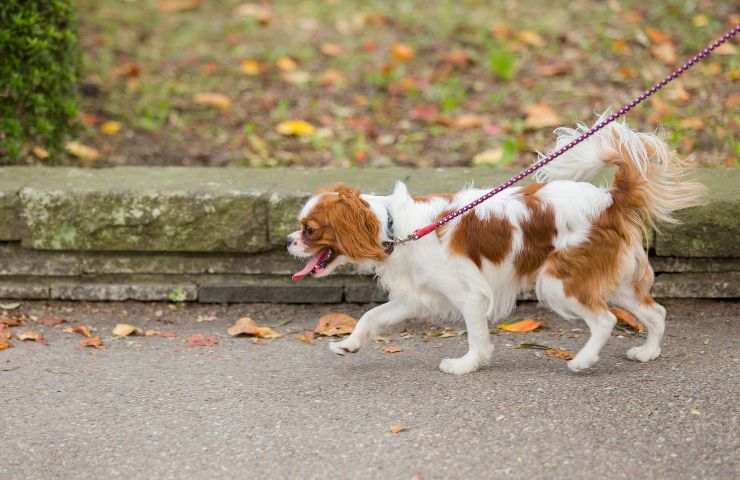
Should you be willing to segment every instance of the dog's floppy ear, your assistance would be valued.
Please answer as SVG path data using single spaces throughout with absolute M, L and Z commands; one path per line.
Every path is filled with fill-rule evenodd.
M 371 259 L 382 260 L 387 256 L 379 241 L 381 224 L 367 202 L 361 198 L 358 191 L 345 185 L 338 185 L 332 190 L 338 194 L 332 209 L 328 209 L 329 222 L 336 235 L 336 242 L 343 253 L 354 259 Z

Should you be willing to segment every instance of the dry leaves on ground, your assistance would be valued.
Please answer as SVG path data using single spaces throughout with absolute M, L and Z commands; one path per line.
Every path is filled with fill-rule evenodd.
M 278 338 L 282 335 L 269 327 L 263 327 L 258 325 L 254 320 L 249 317 L 241 317 L 236 322 L 236 323 L 227 329 L 227 333 L 232 337 L 242 335 L 266 339 L 273 339 Z
M 340 336 L 349 334 L 353 331 L 357 321 L 352 317 L 348 315 L 340 313 L 331 313 L 321 316 L 314 330 L 316 334 L 324 336 Z
M 277 132 L 283 135 L 290 136 L 296 136 L 300 137 L 312 135 L 315 131 L 314 126 L 309 122 L 302 120 L 287 120 L 278 124 L 276 128 Z
M 400 424 L 392 424 L 390 427 L 390 432 L 394 434 L 398 434 L 400 433 L 408 430 L 408 428 L 403 426 Z
M 388 345 L 382 350 L 386 353 L 398 353 L 403 351 L 402 349 L 394 345 Z
M 626 326 L 638 333 L 643 333 L 645 329 L 644 325 L 637 320 L 632 314 L 623 309 L 616 307 L 611 308 L 611 312 L 616 316 L 618 323 Z
M 13 346 L 9 341 L 11 335 L 8 327 L 4 324 L 0 323 L 0 350 L 4 350 Z
M 0 315 L 0 324 L 9 327 L 13 327 L 21 325 L 28 317 L 22 313 L 10 313 L 3 311 Z
M 411 60 L 415 57 L 415 53 L 414 48 L 406 44 L 401 43 L 397 43 L 392 46 L 391 50 L 391 54 L 394 60 L 404 63 Z
M 16 338 L 22 341 L 33 341 L 45 344 L 46 340 L 44 336 L 39 332 L 30 330 L 16 334 Z
M 435 330 L 427 333 L 427 336 L 432 337 L 440 338 L 444 338 L 457 337 L 466 334 L 466 330 L 462 330 L 449 328 L 445 328 L 442 330 Z
M 201 334 L 196 334 L 189 337 L 186 341 L 186 345 L 189 347 L 211 347 L 219 344 L 218 339 L 213 335 L 208 336 Z
M 94 348 L 99 349 L 103 347 L 103 343 L 102 339 L 98 336 L 91 336 L 91 337 L 80 340 L 80 345 L 84 347 L 90 347 Z
M 223 111 L 229 110 L 232 105 L 231 99 L 226 95 L 220 93 L 210 92 L 202 92 L 204 93 L 199 93 L 193 96 L 193 101 L 197 104 L 217 109 Z
M 507 323 L 501 323 L 496 326 L 499 330 L 510 332 L 522 333 L 534 331 L 542 326 L 543 322 L 537 320 L 529 319 L 526 319 L 515 322 Z
M 115 336 L 119 336 L 123 337 L 135 335 L 143 335 L 143 330 L 133 325 L 127 324 L 121 324 L 116 325 L 111 333 Z
M 60 325 L 67 322 L 66 320 L 58 317 L 52 316 L 46 316 L 35 319 L 35 322 L 41 325 L 52 327 Z
M 65 144 L 65 148 L 67 152 L 85 162 L 91 163 L 97 161 L 101 156 L 98 150 L 92 147 L 88 146 L 76 141 L 70 141 Z
M 527 128 L 536 129 L 548 127 L 560 126 L 562 121 L 558 114 L 548 105 L 544 103 L 539 103 L 524 107 L 524 111 L 526 114 L 525 125 Z
M 81 325 L 73 327 L 67 327 L 62 330 L 66 333 L 75 333 L 83 336 L 89 338 L 93 337 L 92 329 L 86 325 Z
M 144 334 L 144 335 L 148 337 L 155 336 L 170 338 L 172 337 L 176 337 L 176 332 L 172 331 L 147 330 L 146 330 Z
M 313 345 L 315 341 L 315 332 L 310 330 L 305 330 L 301 335 L 297 337 L 299 340 L 309 345 Z
M 195 9 L 200 6 L 203 0 L 159 0 L 157 5 L 159 10 L 164 13 L 174 13 L 186 11 Z
M 532 343 L 521 343 L 513 348 L 520 349 L 530 349 L 543 350 L 546 355 L 554 358 L 558 358 L 566 360 L 569 360 L 573 358 L 574 354 L 567 350 L 556 347 L 550 347 L 550 346 Z

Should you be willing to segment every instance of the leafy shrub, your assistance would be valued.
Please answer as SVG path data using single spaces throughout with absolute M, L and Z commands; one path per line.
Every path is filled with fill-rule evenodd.
M 77 113 L 76 85 L 80 62 L 77 39 L 70 0 L 1 0 L 0 5 L 0 164 L 15 163 L 28 147 L 37 145 L 53 152 L 61 148 L 64 138 L 70 131 Z

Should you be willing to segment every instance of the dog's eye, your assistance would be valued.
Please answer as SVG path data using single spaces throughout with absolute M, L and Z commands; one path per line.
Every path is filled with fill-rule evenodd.
M 314 232 L 314 231 L 310 226 L 306 225 L 305 225 L 303 229 L 303 234 L 306 236 L 311 236 Z

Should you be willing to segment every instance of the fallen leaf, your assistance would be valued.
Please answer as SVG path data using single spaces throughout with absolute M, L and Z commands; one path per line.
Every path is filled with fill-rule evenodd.
M 407 428 L 399 424 L 394 424 L 390 426 L 390 432 L 394 434 L 398 434 L 400 433 L 408 430 Z
M 193 100 L 196 104 L 202 105 L 218 109 L 223 111 L 228 110 L 231 108 L 232 103 L 230 98 L 224 94 L 211 92 L 207 92 L 194 95 Z
M 740 94 L 733 94 L 735 95 L 730 95 L 725 102 L 725 106 L 730 109 L 732 109 L 736 108 L 740 106 Z
M 285 56 L 280 58 L 276 61 L 276 64 L 279 69 L 284 72 L 290 72 L 295 71 L 298 67 L 296 61 L 289 57 Z
M 235 324 L 227 329 L 228 334 L 231 336 L 245 335 L 268 339 L 272 339 L 280 337 L 282 335 L 268 327 L 264 327 L 258 326 L 256 322 L 249 317 L 242 317 L 237 320 Z
M 354 318 L 348 315 L 340 313 L 329 313 L 320 317 L 320 318 L 314 330 L 316 334 L 324 336 L 340 336 L 350 334 L 354 329 L 357 322 Z
M 101 132 L 107 135 L 115 135 L 119 133 L 122 127 L 122 123 L 115 121 L 107 121 L 102 124 L 100 128 Z
M 563 61 L 555 61 L 537 66 L 537 71 L 540 75 L 545 76 L 554 76 L 566 74 L 572 70 L 574 66 L 572 62 L 561 60 Z
M 261 73 L 263 69 L 262 65 L 257 60 L 251 59 L 245 59 L 240 62 L 240 67 L 243 73 L 250 76 L 255 76 Z
M 301 341 L 309 345 L 313 345 L 315 340 L 315 332 L 310 330 L 305 330 L 302 335 L 298 336 L 297 338 Z
M 61 324 L 66 323 L 66 320 L 58 317 L 52 316 L 46 316 L 44 317 L 40 317 L 35 320 L 37 324 L 38 323 L 42 325 L 52 327 L 57 326 Z
M 650 41 L 655 44 L 661 44 L 672 43 L 672 37 L 668 34 L 650 27 L 647 27 L 645 32 Z
M 457 337 L 465 334 L 467 330 L 460 330 L 448 328 L 444 328 L 443 330 L 436 330 L 428 333 L 427 335 L 431 337 L 444 338 Z
M 541 327 L 544 324 L 540 321 L 531 319 L 526 319 L 515 322 L 505 323 L 501 323 L 496 326 L 499 330 L 510 332 L 524 333 L 533 331 Z
M 261 24 L 266 25 L 270 23 L 272 19 L 272 12 L 269 6 L 261 4 L 250 3 L 246 3 L 236 7 L 234 11 L 234 16 L 252 18 Z
M 302 70 L 295 70 L 297 71 L 287 72 L 283 73 L 282 79 L 287 82 L 296 85 L 301 85 L 307 83 L 311 79 L 311 75 L 307 72 Z
M 0 323 L 0 340 L 8 340 L 11 338 L 11 334 L 9 329 L 7 325 Z
M 401 43 L 397 43 L 392 46 L 391 51 L 392 58 L 397 61 L 403 63 L 407 62 L 411 60 L 415 57 L 415 50 L 410 46 L 406 44 Z
M 26 314 L 19 314 L 21 315 L 15 314 L 9 316 L 4 312 L 0 317 L 0 326 L 9 327 L 13 327 L 21 325 L 26 318 Z
M 29 330 L 18 334 L 16 336 L 19 340 L 24 341 L 34 341 L 40 343 L 46 343 L 45 337 L 41 333 L 34 331 Z
M 546 44 L 545 40 L 536 32 L 532 31 L 521 31 L 517 36 L 518 40 L 528 45 L 539 48 L 544 47 Z
M 423 104 L 416 107 L 409 113 L 409 117 L 414 120 L 433 121 L 439 115 L 439 111 L 436 105 L 430 104 Z
M 677 55 L 676 50 L 673 44 L 669 43 L 663 43 L 655 46 L 651 47 L 650 51 L 654 57 L 661 61 L 667 65 L 672 65 L 676 64 L 677 60 Z
M 12 348 L 12 344 L 8 341 L 4 339 L 0 338 L 0 351 L 10 348 Z
M 338 71 L 333 69 L 329 69 L 322 73 L 319 78 L 319 83 L 323 86 L 332 86 L 343 82 L 347 79 L 342 73 Z
M 216 345 L 219 343 L 217 338 L 214 336 L 206 336 L 202 334 L 196 334 L 189 337 L 186 341 L 186 345 L 189 347 L 211 347 Z
M 148 337 L 155 336 L 171 338 L 172 337 L 176 337 L 176 332 L 172 331 L 147 330 L 143 334 Z
M 40 146 L 37 145 L 32 147 L 31 151 L 35 157 L 41 159 L 45 159 L 49 157 L 50 153 L 44 148 Z
M 544 350 L 545 355 L 555 358 L 559 358 L 565 360 L 569 360 L 573 359 L 574 353 L 567 350 L 562 349 L 558 348 L 548 348 Z
M 89 338 L 93 336 L 92 330 L 89 326 L 83 325 L 72 327 L 67 327 L 62 330 L 66 333 L 75 333 Z
M 21 303 L 19 302 L 16 302 L 12 303 L 0 303 L 0 310 L 8 311 L 10 310 L 14 310 L 18 309 L 21 305 Z
M 550 106 L 544 103 L 539 103 L 524 107 L 525 114 L 526 112 L 525 126 L 529 128 L 535 129 L 547 127 L 559 126 L 562 122 L 560 118 Z
M 684 87 L 682 81 L 676 81 L 666 92 L 666 96 L 671 100 L 676 101 L 681 103 L 685 103 L 690 100 L 690 96 Z
M 340 45 L 333 43 L 323 43 L 320 47 L 320 52 L 327 56 L 334 57 L 341 55 L 343 53 L 343 49 Z
M 464 114 L 454 118 L 451 125 L 455 128 L 461 129 L 480 128 L 484 122 L 484 118 L 478 115 L 474 114 Z
M 630 54 L 631 50 L 630 45 L 623 39 L 616 39 L 612 41 L 611 47 L 613 52 L 619 55 L 626 55 Z
M 66 143 L 65 148 L 70 154 L 83 160 L 89 162 L 93 162 L 97 161 L 100 157 L 99 151 L 92 147 L 88 146 L 76 141 L 70 141 Z
M 130 77 L 128 78 L 138 77 L 141 73 L 141 68 L 139 64 L 132 62 L 125 62 L 118 65 L 114 68 L 112 72 L 114 76 L 123 77 Z
M 392 345 L 387 345 L 389 346 L 384 347 L 383 351 L 386 353 L 398 353 L 403 351 L 402 349 L 396 346 Z
M 128 336 L 143 335 L 143 331 L 139 328 L 133 325 L 120 323 L 113 328 L 112 334 L 115 336 L 119 336 L 124 337 Z
M 465 51 L 461 50 L 455 50 L 450 52 L 445 55 L 443 61 L 451 65 L 459 67 L 464 67 L 469 65 L 473 63 L 471 56 Z
M 633 330 L 639 333 L 643 333 L 645 329 L 644 325 L 637 320 L 632 314 L 625 310 L 617 307 L 614 307 L 610 309 L 612 313 L 616 316 L 618 323 L 625 325 L 629 327 Z
M 192 10 L 197 8 L 202 2 L 202 0 L 159 0 L 157 5 L 159 10 L 164 13 L 174 13 Z
M 709 21 L 707 16 L 703 14 L 699 14 L 692 17 L 692 23 L 695 27 L 700 28 L 705 26 L 708 25 Z
M 84 347 L 90 347 L 98 349 L 103 347 L 103 343 L 101 338 L 98 336 L 94 336 L 80 340 L 80 345 Z
M 690 130 L 703 130 L 705 126 L 702 118 L 698 117 L 687 117 L 680 120 L 679 124 L 682 128 Z
M 637 77 L 638 73 L 639 73 L 637 69 L 631 66 L 621 66 L 617 71 L 618 77 L 622 80 L 626 80 L 631 79 Z
M 279 123 L 276 128 L 277 132 L 283 135 L 290 136 L 299 136 L 299 137 L 312 135 L 315 131 L 314 126 L 309 122 L 302 120 L 287 120 Z

